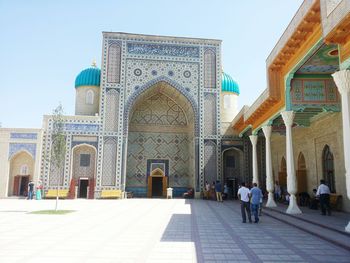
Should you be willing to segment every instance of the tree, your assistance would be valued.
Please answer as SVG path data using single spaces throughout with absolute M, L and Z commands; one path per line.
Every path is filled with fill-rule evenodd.
M 59 103 L 58 107 L 53 110 L 52 119 L 52 128 L 51 137 L 52 135 L 51 153 L 49 158 L 50 166 L 50 173 L 56 172 L 58 176 L 57 181 L 57 190 L 56 195 L 55 212 L 57 210 L 59 195 L 60 177 L 63 176 L 64 169 L 64 165 L 66 150 L 66 137 L 64 133 L 63 106 Z

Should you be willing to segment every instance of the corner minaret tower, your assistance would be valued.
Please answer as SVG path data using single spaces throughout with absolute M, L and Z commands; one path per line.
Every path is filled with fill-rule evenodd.
M 238 84 L 231 76 L 224 72 L 222 72 L 221 103 L 221 118 L 222 122 L 226 122 L 227 123 L 232 121 L 238 112 L 238 104 L 239 88 Z
M 79 73 L 75 80 L 76 96 L 75 111 L 75 115 L 83 115 L 94 116 L 99 114 L 99 105 L 100 83 L 100 79 L 101 71 L 96 65 L 94 60 L 90 68 L 85 69 Z

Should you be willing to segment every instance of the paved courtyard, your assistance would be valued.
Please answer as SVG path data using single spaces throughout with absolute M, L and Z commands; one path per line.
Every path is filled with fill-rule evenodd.
M 32 201 L 11 199 L 1 199 L 0 204 L 0 263 L 19 262 L 82 262 L 86 263 L 95 262 L 248 262 L 350 262 L 350 252 L 328 242 L 265 215 L 259 224 L 242 224 L 238 202 L 229 202 L 219 203 L 211 201 L 174 199 L 170 200 L 160 199 L 95 200 L 59 200 L 59 209 L 77 210 L 73 213 L 64 215 L 45 215 L 27 214 L 31 211 L 55 208 L 53 200 Z

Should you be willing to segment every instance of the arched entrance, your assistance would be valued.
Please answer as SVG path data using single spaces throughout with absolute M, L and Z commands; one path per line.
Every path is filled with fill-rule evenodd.
M 70 185 L 69 196 L 71 198 L 86 198 L 93 199 L 94 197 L 95 180 L 96 162 L 96 150 L 93 146 L 86 144 L 80 144 L 72 148 L 72 157 L 73 155 L 72 164 L 72 173 Z
M 229 198 L 231 198 L 236 197 L 238 189 L 238 184 L 243 181 L 243 153 L 241 150 L 234 147 L 230 147 L 232 148 L 225 149 L 222 153 L 223 180 L 227 185 L 229 194 Z
M 282 157 L 280 165 L 280 169 L 278 179 L 280 187 L 281 187 L 282 193 L 287 190 L 287 170 L 286 161 L 284 157 Z
M 159 168 L 157 168 L 153 170 L 148 178 L 148 187 L 147 196 L 150 197 L 162 197 L 166 196 L 167 182 L 167 177 L 164 173 L 164 171 Z
M 14 195 L 15 196 L 27 196 L 28 184 L 30 180 L 33 180 L 34 170 L 34 159 L 31 154 L 26 151 L 21 151 L 14 155 L 10 160 L 10 167 L 8 189 L 8 196 Z
M 331 192 L 334 193 L 336 192 L 335 184 L 334 169 L 334 158 L 333 154 L 328 145 L 325 145 L 324 149 L 323 150 L 322 158 L 323 176 L 324 180 L 325 180 L 329 187 Z
M 126 170 L 126 187 L 127 191 L 131 191 L 137 196 L 153 196 L 154 192 L 150 190 L 150 179 L 154 184 L 158 179 L 150 174 L 157 168 L 163 171 L 165 179 L 169 181 L 162 186 L 168 185 L 173 188 L 174 195 L 180 195 L 189 188 L 194 188 L 195 184 L 195 139 L 194 134 L 195 116 L 191 102 L 176 88 L 166 81 L 159 81 L 143 91 L 135 98 L 127 115 L 129 122 L 127 135 L 128 139 L 127 147 Z M 165 196 L 164 190 L 162 195 Z
M 300 152 L 298 158 L 298 167 L 296 172 L 297 178 L 298 193 L 307 192 L 307 179 L 306 164 L 304 156 L 302 152 Z

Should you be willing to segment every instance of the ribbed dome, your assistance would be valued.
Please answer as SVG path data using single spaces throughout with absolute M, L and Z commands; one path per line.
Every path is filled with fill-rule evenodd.
M 225 92 L 229 92 L 236 93 L 238 95 L 240 94 L 239 87 L 238 83 L 234 80 L 231 76 L 224 72 L 222 72 L 222 91 Z
M 85 69 L 79 73 L 75 80 L 75 88 L 79 87 L 80 86 L 100 86 L 100 79 L 101 71 L 100 69 L 96 67 L 95 63 L 93 63 L 93 65 L 89 68 Z

